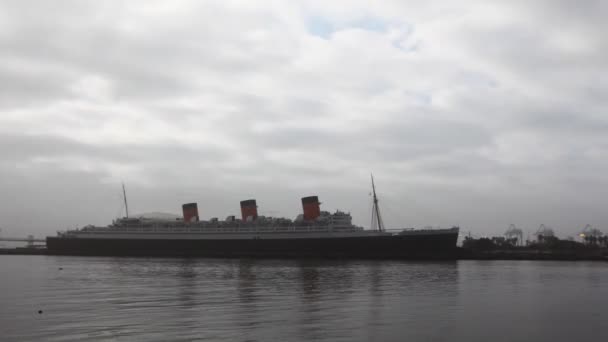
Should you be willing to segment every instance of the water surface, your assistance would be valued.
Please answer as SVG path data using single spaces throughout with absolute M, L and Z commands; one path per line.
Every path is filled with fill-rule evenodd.
M 502 261 L 414 262 L 390 261 L 191 259 L 14 256 L 3 255 L 0 259 L 0 340 L 5 341 L 77 341 L 96 340 L 119 341 L 182 341 L 199 340 L 222 341 L 466 341 L 537 341 L 608 340 L 608 263 L 596 262 Z

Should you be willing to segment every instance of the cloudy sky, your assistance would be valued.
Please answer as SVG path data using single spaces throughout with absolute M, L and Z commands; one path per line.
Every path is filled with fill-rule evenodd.
M 180 212 L 182 203 L 196 201 L 203 218 L 237 213 L 239 200 L 256 197 L 261 214 L 293 217 L 301 211 L 300 196 L 319 194 L 325 210 L 350 210 L 357 224 L 370 226 L 369 174 L 374 172 L 386 222 L 393 227 L 449 226 L 455 224 L 478 235 L 503 233 L 511 222 L 532 233 L 542 222 L 563 236 L 572 235 L 588 223 L 608 232 L 608 95 L 608 4 L 603 1 L 305 1 L 12 1 L 0 0 L 0 225 L 4 235 L 43 235 L 89 223 L 106 224 L 121 213 L 120 183 L 126 184 L 131 212 Z

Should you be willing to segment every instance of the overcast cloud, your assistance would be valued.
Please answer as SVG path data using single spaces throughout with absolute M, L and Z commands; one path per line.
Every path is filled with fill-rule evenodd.
M 588 223 L 608 232 L 607 194 L 608 184 L 608 6 L 606 1 L 376 1 L 340 1 L 0 1 L 0 224 L 4 235 L 42 235 L 88 223 L 107 224 L 121 212 L 120 182 L 126 182 L 131 212 L 180 212 L 181 204 L 197 200 L 202 217 L 237 214 L 239 200 L 256 197 L 261 214 L 295 217 L 301 209 L 300 197 L 318 193 L 326 210 L 350 210 L 357 224 L 370 226 L 369 173 L 375 174 L 386 222 L 393 227 L 458 225 L 476 235 L 501 234 L 511 222 L 532 233 L 543 222 L 562 236 L 573 235 Z

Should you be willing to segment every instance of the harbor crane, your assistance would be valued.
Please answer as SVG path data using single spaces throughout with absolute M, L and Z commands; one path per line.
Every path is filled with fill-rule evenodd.
M 601 241 L 603 233 L 599 230 L 595 228 L 591 225 L 587 224 L 579 234 L 578 234 L 581 239 L 587 243 L 595 244 L 596 243 L 600 241 Z
M 537 237 L 537 242 L 542 242 L 544 238 L 550 237 L 554 237 L 555 235 L 553 229 L 549 227 L 542 223 L 534 235 Z
M 520 246 L 523 245 L 523 231 L 515 226 L 514 224 L 510 224 L 509 228 L 507 230 L 504 235 L 507 239 L 511 239 L 515 238 L 516 240 L 516 246 Z

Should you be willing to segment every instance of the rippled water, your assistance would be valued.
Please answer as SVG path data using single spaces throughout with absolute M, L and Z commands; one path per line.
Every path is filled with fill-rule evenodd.
M 475 341 L 535 341 L 608 340 L 608 263 L 497 261 L 465 261 L 441 263 L 382 261 L 249 260 L 229 259 L 168 259 L 25 256 L 0 256 L 0 341 L 44 340 L 48 341 L 85 340 L 132 341 L 210 340 L 215 341 Z

